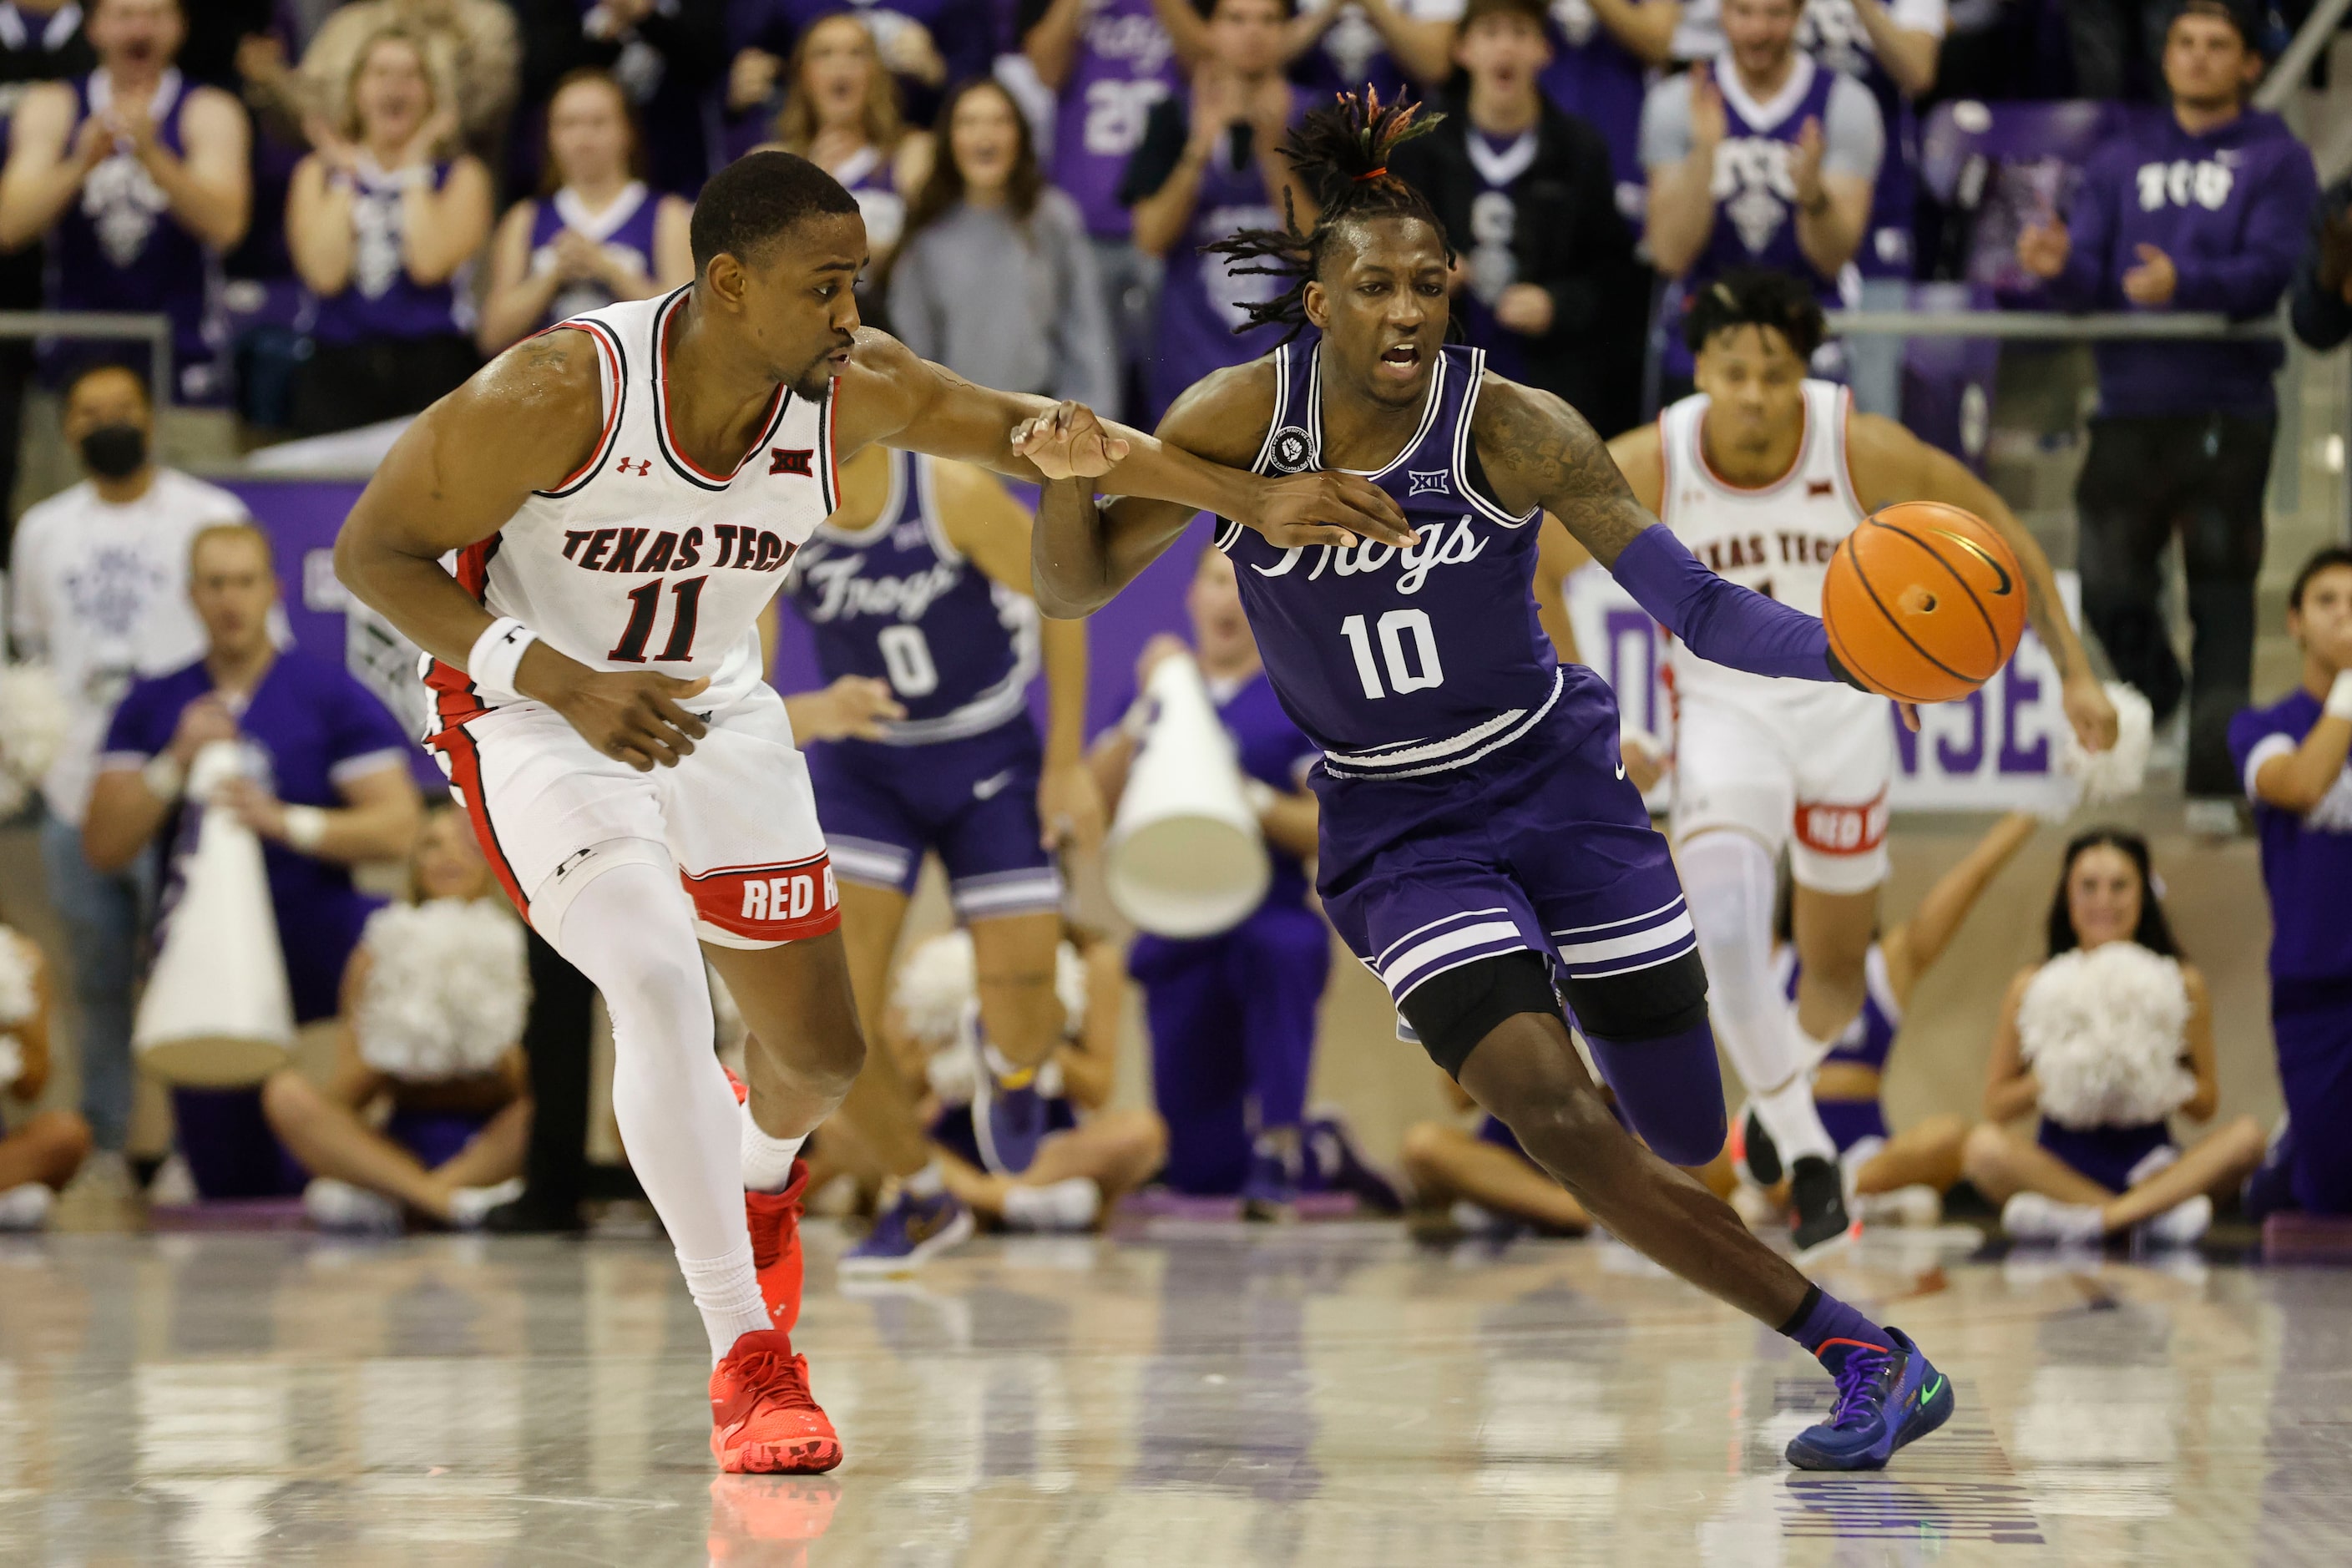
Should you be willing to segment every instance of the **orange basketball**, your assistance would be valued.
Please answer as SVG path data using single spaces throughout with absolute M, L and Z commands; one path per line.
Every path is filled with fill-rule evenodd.
M 1832 649 L 1844 668 L 1874 692 L 1907 701 L 1934 702 L 1963 698 L 1995 675 L 2015 652 L 2026 621 L 2026 591 L 2017 557 L 1999 532 L 1968 510 L 1938 502 L 1920 501 L 1890 505 L 1857 525 L 1831 559 L 1821 606 Z

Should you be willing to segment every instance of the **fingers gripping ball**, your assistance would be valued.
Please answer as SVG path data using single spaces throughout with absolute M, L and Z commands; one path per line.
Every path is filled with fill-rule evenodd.
M 1996 674 L 2016 651 L 2026 621 L 2026 589 L 2017 557 L 1996 530 L 1963 509 L 1924 500 L 1888 506 L 1859 524 L 1832 556 L 1823 590 L 1822 616 L 1832 651 L 1844 668 L 1874 692 L 1902 700 L 1934 703 L 1965 697 Z

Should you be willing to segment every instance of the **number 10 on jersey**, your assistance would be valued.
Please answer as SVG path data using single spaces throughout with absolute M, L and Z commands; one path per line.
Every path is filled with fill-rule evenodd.
M 1349 616 L 1341 624 L 1364 694 L 1368 699 L 1380 700 L 1392 691 L 1399 694 L 1442 686 L 1444 678 L 1432 624 L 1426 612 L 1417 609 L 1394 609 L 1382 614 L 1368 632 L 1367 618 L 1362 613 Z M 1375 637 L 1380 658 L 1375 658 Z M 1386 686 L 1381 681 L 1385 666 Z

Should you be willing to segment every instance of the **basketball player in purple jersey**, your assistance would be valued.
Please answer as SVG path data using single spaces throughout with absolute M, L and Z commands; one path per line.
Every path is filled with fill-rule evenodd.
M 88 78 L 32 87 L 9 121 L 10 153 L 0 180 L 0 247 L 14 248 L 49 234 L 47 303 L 55 310 L 161 312 L 171 318 L 179 395 L 201 399 L 218 389 L 205 321 L 213 257 L 243 238 L 249 216 L 248 128 L 243 109 L 225 92 L 186 82 L 173 63 L 186 29 L 178 0 L 94 0 L 85 31 L 100 64 Z
M 808 757 L 840 892 L 850 980 L 869 1037 L 878 1037 L 894 955 L 925 855 L 940 857 L 956 915 L 972 937 L 982 1049 L 992 1071 L 978 1078 L 971 1110 L 974 1135 L 990 1168 L 1006 1175 L 1026 1171 L 1048 1127 L 1034 1074 L 1062 1038 L 1065 1020 L 1054 987 L 1064 889 L 1054 850 L 1061 841 L 1099 839 L 1102 804 L 1082 754 L 1087 668 L 1084 629 L 1067 622 L 1038 623 L 1029 592 L 1029 516 L 994 477 L 971 467 L 874 447 L 842 466 L 840 506 L 796 556 L 783 593 L 814 631 L 820 670 L 828 682 L 851 675 L 886 679 L 898 707 L 874 740 L 846 738 L 810 747 Z M 971 1212 L 950 1193 L 909 1099 L 887 1063 L 872 1058 L 840 1118 L 898 1181 L 869 1236 L 840 1261 L 845 1271 L 882 1273 L 917 1265 L 971 1235 Z M 1025 696 L 1042 664 L 1049 690 L 1049 732 L 1043 749 Z
M 1845 271 L 1862 244 L 1885 137 L 1876 106 L 1862 85 L 1797 50 L 1794 35 L 1802 0 L 1722 0 L 1725 50 L 1715 61 L 1658 83 L 1650 92 L 1643 114 L 1642 159 L 1650 174 L 1646 237 L 1657 268 L 1681 284 L 1673 319 L 1678 321 L 1696 288 L 1737 267 L 1760 268 L 1805 277 L 1826 307 L 1845 302 Z M 1663 367 L 1674 396 L 1688 391 L 1691 356 L 1671 322 Z
M 1674 1164 L 1704 1164 L 1723 1146 L 1724 1116 L 1701 964 L 1672 861 L 1616 754 L 1619 719 L 1606 684 L 1588 668 L 1558 665 L 1530 589 L 1544 513 L 1552 513 L 1652 613 L 1702 654 L 1752 671 L 1828 682 L 1841 679 L 1820 622 L 1711 574 L 1635 500 L 1592 429 L 1559 400 L 1485 374 L 1480 352 L 1444 344 L 1451 255 L 1426 201 L 1385 169 L 1413 113 L 1353 99 L 1309 115 L 1287 150 L 1323 200 L 1316 227 L 1238 236 L 1222 253 L 1292 282 L 1255 316 L 1320 336 L 1210 377 L 1185 394 L 1160 427 L 1171 445 L 1267 473 L 1328 468 L 1364 476 L 1395 498 L 1419 532 L 1415 544 L 1281 548 L 1226 521 L 1214 540 L 1233 558 L 1268 675 L 1287 710 L 1324 753 L 1309 780 L 1321 803 L 1319 886 L 1328 916 L 1349 948 L 1381 977 L 1424 1047 L 1613 1234 L 1675 1272 L 1805 1345 L 1837 1379 L 1834 1414 L 1790 1442 L 1789 1458 L 1805 1468 L 1879 1468 L 1896 1448 L 1949 1418 L 1951 1387 L 1911 1342 L 1826 1294 L 1748 1232 L 1730 1209 Z M 1079 479 L 1048 484 L 1035 535 L 1038 600 L 1049 615 L 1090 614 L 1183 532 L 1189 513 L 1128 497 L 1103 506 Z M 1570 1037 L 1561 993 L 1626 1118 L 1646 1149 L 1605 1108 Z
M 1169 99 L 1155 105 L 1119 194 L 1133 207 L 1135 244 L 1141 252 L 1168 261 L 1146 400 L 1154 416 L 1202 374 L 1269 349 L 1277 333 L 1253 326 L 1247 308 L 1265 292 L 1259 279 L 1234 276 L 1202 248 L 1246 228 L 1277 223 L 1287 201 L 1311 210 L 1312 194 L 1297 186 L 1278 151 L 1282 135 L 1306 105 L 1279 72 L 1287 0 L 1209 0 L 1208 53 L 1194 68 L 1189 103 Z

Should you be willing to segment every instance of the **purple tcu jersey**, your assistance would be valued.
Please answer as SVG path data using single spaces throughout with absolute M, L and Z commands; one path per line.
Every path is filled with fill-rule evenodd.
M 1810 0 L 1798 14 L 1796 45 L 1831 69 L 1855 79 L 1871 92 L 1879 108 L 1889 142 L 1877 172 L 1864 239 L 1854 261 L 1861 276 L 1908 279 L 1914 276 L 1913 233 L 1920 151 L 1917 116 L 1910 100 L 1878 58 L 1849 0 Z
M 1070 74 L 1057 99 L 1052 181 L 1077 203 L 1091 235 L 1108 239 L 1124 239 L 1131 233 L 1132 216 L 1118 198 L 1129 161 L 1140 142 L 1153 104 L 1169 96 L 1179 81 L 1171 39 L 1156 17 L 1150 0 L 1104 0 L 1091 13 L 1080 35 Z
M 1548 34 L 1554 58 L 1539 77 L 1539 88 L 1555 105 L 1586 121 L 1600 132 L 1609 150 L 1618 209 L 1637 229 L 1643 220 L 1647 176 L 1640 157 L 1639 129 L 1647 84 L 1647 68 L 1602 26 L 1587 0 L 1549 0 Z
M 1039 668 L 1034 609 L 1028 600 L 989 580 L 951 545 L 941 525 L 929 458 L 892 450 L 889 492 L 874 523 L 854 533 L 823 524 L 795 556 L 784 591 L 814 630 L 820 669 L 827 680 L 854 674 L 887 679 L 908 716 L 887 724 L 886 740 L 897 745 L 928 744 L 982 734 L 1025 712 L 1025 689 Z
M 1466 132 L 1465 146 L 1477 187 L 1469 207 L 1470 244 L 1464 260 L 1466 283 L 1456 301 L 1467 342 L 1486 348 L 1493 372 L 1507 379 L 1525 380 L 1524 338 L 1499 323 L 1493 310 L 1504 292 L 1519 280 L 1517 255 L 1515 246 L 1520 217 L 1513 187 L 1532 164 L 1538 151 L 1538 133 L 1533 128 L 1501 144 L 1473 125 Z
M 2254 779 L 2267 763 L 2294 752 L 2324 714 L 2322 700 L 2300 687 L 2273 706 L 2240 711 L 2230 724 L 2229 740 L 2241 779 L 2252 800 L 2273 927 L 2268 966 L 2274 983 L 2352 981 L 2352 919 L 2347 919 L 2345 889 L 2352 883 L 2352 765 L 2340 772 L 2313 808 L 2299 815 L 2263 800 L 2254 794 Z
M 352 215 L 354 246 L 350 274 L 341 292 L 319 300 L 312 335 L 319 342 L 339 346 L 370 339 L 415 339 L 462 331 L 470 324 L 460 313 L 469 268 L 436 285 L 420 284 L 409 274 L 404 255 L 403 194 L 409 184 L 426 178 L 436 191 L 446 182 L 452 165 L 441 162 L 426 171 L 411 169 L 387 174 L 363 155 L 354 184 Z
M 1279 293 L 1276 280 L 1250 274 L 1233 275 L 1226 257 L 1202 254 L 1201 247 L 1245 229 L 1279 227 L 1285 219 L 1266 187 L 1254 153 L 1235 162 L 1236 136 L 1221 136 L 1201 175 L 1191 224 L 1168 255 L 1150 382 L 1153 423 L 1191 384 L 1213 371 L 1265 354 L 1280 333 L 1271 325 L 1235 334 L 1246 320 L 1243 306 Z M 1295 92 L 1291 122 L 1302 118 L 1307 100 Z
M 214 266 L 203 245 L 170 214 L 168 199 L 131 151 L 120 144 L 85 177 L 79 195 L 62 211 L 49 237 L 47 300 L 58 310 L 163 313 L 173 321 L 174 363 L 189 364 L 210 357 L 205 331 Z M 176 156 L 185 156 L 182 120 L 190 89 L 175 68 L 164 71 L 149 105 L 158 142 Z M 85 121 L 111 105 L 111 80 L 102 69 L 73 82 L 78 110 L 66 143 L 72 146 Z
M 597 243 L 607 256 L 649 278 L 655 276 L 655 226 L 661 200 L 641 182 L 633 180 L 602 213 L 590 213 L 575 191 L 567 186 L 535 204 L 528 266 L 534 277 L 555 269 L 554 244 L 566 228 Z M 558 289 L 541 324 L 546 327 L 614 302 L 613 294 L 594 280 L 573 279 Z
M 1861 1010 L 1832 1044 L 1821 1065 L 1845 1064 L 1883 1072 L 1901 1022 L 1903 1009 L 1895 995 L 1882 947 L 1874 942 L 1867 948 L 1865 958 L 1865 995 Z M 1793 945 L 1781 945 L 1774 954 L 1774 969 L 1785 998 L 1794 1006 L 1801 971 Z
M 1562 678 L 1529 590 L 1536 562 L 1540 509 L 1514 518 L 1489 499 L 1471 437 L 1484 351 L 1445 344 L 1433 366 L 1420 427 L 1390 464 L 1364 475 L 1397 500 L 1421 540 L 1403 551 L 1379 542 L 1280 550 L 1241 524 L 1222 521 L 1213 541 L 1233 561 L 1267 674 L 1290 715 L 1324 752 L 1324 771 L 1333 778 L 1414 778 L 1461 768 L 1525 735 L 1559 702 Z M 1324 468 L 1318 350 L 1305 341 L 1276 351 L 1277 394 L 1270 428 L 1254 466 L 1258 473 L 1293 473 Z

